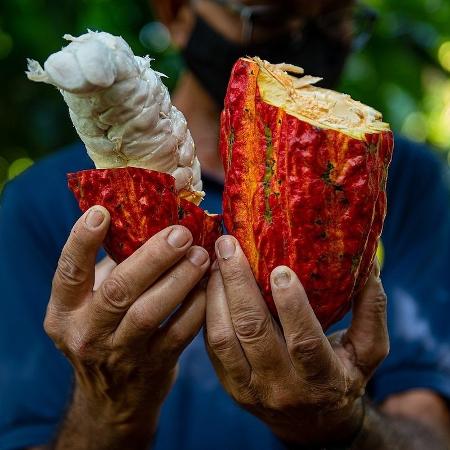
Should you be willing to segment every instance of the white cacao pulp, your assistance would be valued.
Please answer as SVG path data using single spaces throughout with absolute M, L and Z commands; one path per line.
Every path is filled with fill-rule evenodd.
M 78 37 L 64 36 L 70 43 L 60 51 L 49 56 L 43 67 L 37 62 L 29 59 L 27 76 L 30 80 L 52 84 L 60 90 L 68 106 L 71 119 L 90 156 L 98 168 L 139 167 L 168 173 L 175 177 L 177 190 L 202 191 L 202 185 L 199 162 L 196 156 L 194 143 L 183 115 L 171 102 L 168 91 L 161 79 L 162 75 L 151 68 L 151 58 L 135 56 L 124 39 L 105 32 L 89 32 Z

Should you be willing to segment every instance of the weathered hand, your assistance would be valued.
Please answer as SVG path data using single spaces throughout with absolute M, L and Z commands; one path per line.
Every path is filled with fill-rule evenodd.
M 379 269 L 376 263 L 364 290 L 355 303 L 352 323 L 349 329 L 327 338 L 313 312 L 301 283 L 293 271 L 284 266 L 276 268 L 271 275 L 272 292 L 279 316 L 281 327 L 271 316 L 263 300 L 246 258 L 236 240 L 230 236 L 219 238 L 216 245 L 218 264 L 214 265 L 207 289 L 206 342 L 209 353 L 218 375 L 227 392 L 243 407 L 264 421 L 281 440 L 301 444 L 321 444 L 343 442 L 354 434 L 362 420 L 361 398 L 369 378 L 388 352 L 389 344 L 386 322 L 386 299 L 379 277 Z
M 54 279 L 51 296 L 45 320 L 45 329 L 60 350 L 64 352 L 74 367 L 76 383 L 74 401 L 82 404 L 83 414 L 90 417 L 90 425 L 105 423 L 121 426 L 145 424 L 145 434 L 152 431 L 162 402 L 174 381 L 178 356 L 200 329 L 205 317 L 205 292 L 200 289 L 193 290 L 208 269 L 209 259 L 207 252 L 199 247 L 192 247 L 192 235 L 185 227 L 176 226 L 167 228 L 156 235 L 124 262 L 116 266 L 107 261 L 99 264 L 95 270 L 95 258 L 109 227 L 109 213 L 103 208 L 98 206 L 91 209 L 78 220 L 62 252 Z M 93 291 L 95 274 L 99 286 Z

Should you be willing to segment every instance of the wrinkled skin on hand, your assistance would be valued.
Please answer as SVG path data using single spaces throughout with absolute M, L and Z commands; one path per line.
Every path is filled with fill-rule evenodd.
M 389 345 L 386 321 L 386 299 L 379 277 L 378 264 L 374 266 L 366 286 L 356 300 L 353 310 L 353 320 L 349 329 L 327 338 L 309 303 L 306 293 L 295 272 L 285 266 L 278 267 L 270 274 L 271 290 L 279 319 L 279 323 L 273 318 L 262 296 L 247 259 L 235 237 L 225 236 L 217 241 L 216 248 L 218 259 L 214 265 L 207 289 L 206 344 L 216 371 L 227 392 L 243 407 L 262 420 L 284 441 L 307 445 L 316 445 L 344 442 L 354 435 L 362 421 L 361 399 L 368 381 L 376 368 L 388 353 Z
M 198 332 L 204 320 L 205 292 L 196 286 L 209 267 L 209 256 L 203 248 L 192 246 L 192 234 L 185 227 L 177 226 L 166 228 L 155 235 L 129 258 L 117 266 L 106 259 L 95 268 L 95 257 L 106 235 L 110 222 L 110 216 L 105 208 L 96 205 L 83 215 L 75 225 L 61 255 L 53 282 L 52 292 L 45 320 L 45 329 L 56 345 L 67 357 L 74 367 L 76 383 L 74 398 L 83 404 L 83 410 L 93 424 L 114 424 L 120 426 L 142 425 L 139 432 L 151 433 L 156 425 L 159 409 L 175 380 L 178 356 Z

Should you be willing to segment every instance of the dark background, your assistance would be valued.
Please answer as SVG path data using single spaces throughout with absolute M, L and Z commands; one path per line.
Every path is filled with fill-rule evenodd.
M 67 112 L 66 106 L 57 90 L 49 86 L 28 81 L 25 75 L 27 56 L 42 62 L 65 44 L 61 37 L 66 33 L 76 35 L 84 33 L 88 28 L 122 35 L 138 55 L 148 54 L 157 59 L 152 66 L 170 76 L 166 83 L 172 88 L 183 65 L 176 50 L 164 44 L 166 40 L 163 29 L 153 21 L 148 0 L 0 0 L 0 136 L 0 190 L 4 183 L 15 176 L 39 158 L 75 140 L 76 136 Z M 402 132 L 414 140 L 429 142 L 447 161 L 450 154 L 450 0 L 369 0 L 365 2 L 380 13 L 372 39 L 350 59 L 340 89 L 383 112 L 386 121 L 390 122 L 394 130 Z

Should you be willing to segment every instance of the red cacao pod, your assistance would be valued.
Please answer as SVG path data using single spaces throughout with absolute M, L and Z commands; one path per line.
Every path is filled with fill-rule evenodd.
M 340 319 L 350 309 L 352 301 L 365 284 L 374 258 L 386 211 L 386 179 L 393 148 L 393 135 L 378 112 L 342 94 L 312 86 L 316 80 L 311 77 L 297 78 L 284 71 L 285 67 L 275 66 L 255 58 L 241 58 L 234 66 L 229 83 L 221 120 L 220 150 L 226 175 L 223 203 L 224 222 L 228 232 L 236 237 L 240 243 L 271 312 L 277 315 L 270 288 L 270 273 L 278 265 L 287 265 L 295 271 L 304 286 L 310 302 L 324 329 Z
M 124 168 L 87 170 L 68 174 L 68 185 L 75 196 L 83 212 L 95 205 L 105 206 L 111 216 L 111 224 L 104 243 L 105 251 L 118 263 L 123 261 L 155 234 L 168 226 L 179 224 L 187 227 L 193 235 L 193 244 L 206 248 L 212 261 L 215 257 L 214 248 L 215 241 L 222 233 L 222 216 L 208 214 L 190 200 L 187 192 L 176 193 L 175 180 L 170 174 L 139 168 L 128 167 Z

